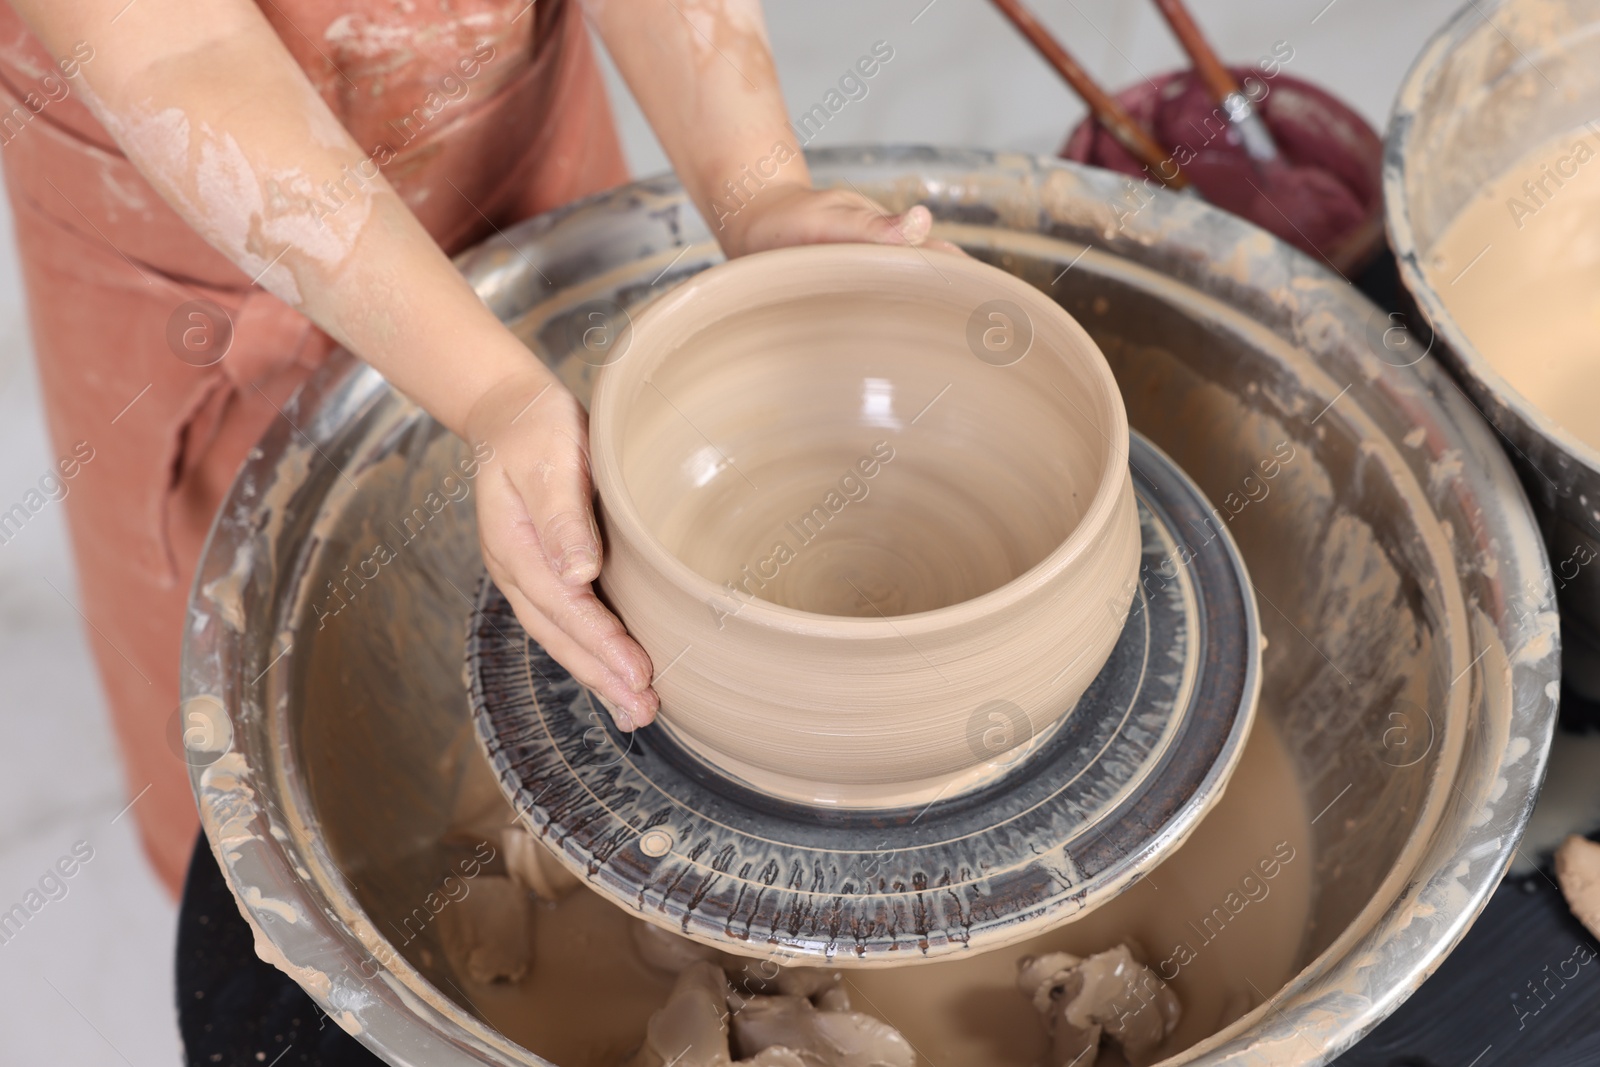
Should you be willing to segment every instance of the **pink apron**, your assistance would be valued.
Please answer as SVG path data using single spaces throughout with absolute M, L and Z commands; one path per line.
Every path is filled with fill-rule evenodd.
M 208 246 L 154 192 L 83 105 L 78 93 L 8 5 L 0 7 L 0 143 L 24 273 L 32 334 L 78 572 L 79 602 L 119 736 L 130 797 L 150 787 L 132 809 L 154 868 L 175 893 L 181 884 L 198 823 L 180 748 L 175 747 L 179 652 L 190 581 L 212 518 L 247 451 L 280 414 L 279 407 L 331 351 L 329 339 Z M 263 10 L 325 100 L 428 229 L 448 253 L 472 244 L 499 227 L 624 181 L 626 172 L 586 30 L 576 6 L 557 0 L 417 0 L 404 11 L 391 0 L 272 0 Z M 221 362 L 199 367 L 176 356 L 168 336 L 195 323 L 176 311 L 197 298 L 220 304 L 232 319 L 232 343 Z M 27 536 L 28 531 L 0 516 L 0 537 Z

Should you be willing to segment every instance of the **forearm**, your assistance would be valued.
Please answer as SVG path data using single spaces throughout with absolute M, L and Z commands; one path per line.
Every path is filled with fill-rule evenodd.
M 694 5 L 674 0 L 585 0 L 584 8 L 653 127 L 689 195 L 726 248 L 748 218 L 742 209 L 775 185 L 809 185 L 809 173 L 788 120 L 772 60 L 759 0 L 725 0 L 719 5 Z
M 16 5 L 53 54 L 63 54 L 92 26 L 96 60 L 82 69 L 86 99 L 131 160 L 184 219 L 254 280 L 299 310 L 458 433 L 473 403 L 498 381 L 544 369 L 494 318 L 322 101 L 254 4 L 244 0 L 142 0 L 122 10 L 126 0 L 23 0 Z

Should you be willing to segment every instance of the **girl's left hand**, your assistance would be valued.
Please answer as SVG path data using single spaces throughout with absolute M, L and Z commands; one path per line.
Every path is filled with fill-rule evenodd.
M 895 216 L 871 199 L 850 189 L 817 189 L 797 183 L 764 187 L 748 204 L 725 220 L 725 231 L 717 235 L 729 258 L 760 251 L 802 244 L 853 242 L 911 246 L 961 254 L 961 250 L 947 241 L 930 238 L 932 214 L 921 204 Z

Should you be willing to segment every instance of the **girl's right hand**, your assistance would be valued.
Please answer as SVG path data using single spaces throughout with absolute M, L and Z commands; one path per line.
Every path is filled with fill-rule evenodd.
M 592 587 L 602 565 L 603 551 L 594 513 L 586 412 L 576 398 L 540 365 L 492 387 L 471 407 L 464 430 L 470 444 L 487 443 L 494 451 L 479 482 L 477 505 L 480 543 L 487 568 L 529 635 L 585 685 L 609 701 L 617 726 L 625 732 L 652 722 L 660 701 L 651 686 L 653 665 L 643 648 L 627 634 L 621 621 L 596 597 Z

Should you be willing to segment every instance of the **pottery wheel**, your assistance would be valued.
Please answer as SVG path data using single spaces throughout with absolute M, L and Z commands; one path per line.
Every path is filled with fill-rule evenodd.
M 980 789 L 909 809 L 846 810 L 799 804 L 766 795 L 700 761 L 657 725 L 627 735 L 615 730 L 601 704 L 525 634 L 503 595 L 485 578 L 467 646 L 470 698 L 476 726 L 507 795 L 528 826 L 590 886 L 643 918 L 704 943 L 749 955 L 830 960 L 836 965 L 895 965 L 991 948 L 1038 933 L 1124 891 L 1182 841 L 1223 788 L 1242 747 L 1258 692 L 1259 635 L 1250 585 L 1222 518 L 1172 461 L 1136 434 L 1129 449 L 1143 545 L 1138 593 L 1113 653 L 1086 693 L 1051 735 L 1026 748 L 1009 769 Z M 1007 708 L 998 703 L 974 722 L 975 746 L 992 720 L 1003 726 Z

